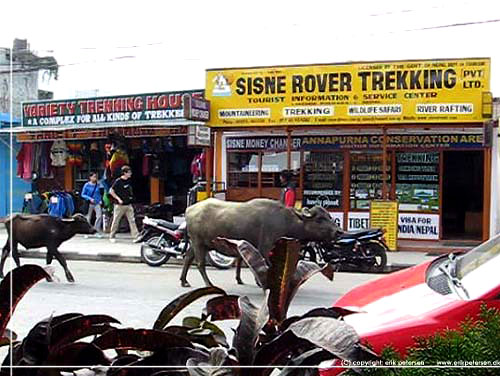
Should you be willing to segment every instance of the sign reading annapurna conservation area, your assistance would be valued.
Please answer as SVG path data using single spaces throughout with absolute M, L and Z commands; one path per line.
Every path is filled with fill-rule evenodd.
M 201 98 L 204 90 L 190 90 L 192 91 L 171 92 L 103 97 L 84 98 L 76 99 L 27 102 L 23 102 L 23 119 L 22 123 L 24 127 L 66 127 L 92 125 L 121 124 L 125 123 L 132 124 L 164 124 L 174 119 L 184 119 L 184 114 L 182 98 L 185 94 Z
M 206 76 L 206 97 L 211 103 L 211 115 L 210 126 L 269 126 L 339 124 L 374 124 L 460 122 L 483 122 L 483 95 L 489 95 L 490 77 L 490 58 L 477 58 L 473 59 L 457 59 L 352 63 L 324 65 L 274 67 L 208 70 Z

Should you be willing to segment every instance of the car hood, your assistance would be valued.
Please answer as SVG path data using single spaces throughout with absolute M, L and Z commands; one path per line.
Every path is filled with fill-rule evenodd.
M 334 306 L 343 307 L 361 307 L 374 302 L 380 299 L 416 285 L 425 283 L 425 274 L 430 262 L 427 262 L 422 264 L 390 274 L 376 280 L 365 283 L 351 290 L 335 302 Z
M 425 326 L 433 326 L 434 321 L 434 315 L 452 305 L 461 304 L 455 295 L 442 295 L 429 288 L 425 281 L 425 274 L 430 262 L 399 272 L 380 279 L 360 286 L 349 292 L 336 302 L 335 306 L 357 312 L 343 317 L 348 324 L 352 325 L 361 338 L 365 338 L 377 334 L 396 331 L 402 328 L 410 329 Z

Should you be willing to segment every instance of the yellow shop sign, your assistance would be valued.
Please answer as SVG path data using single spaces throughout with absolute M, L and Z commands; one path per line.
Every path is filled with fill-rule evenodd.
M 211 115 L 210 126 L 245 126 L 351 124 L 376 124 L 458 122 L 483 122 L 483 94 L 489 92 L 490 72 L 490 58 L 473 59 L 400 61 L 320 65 L 208 70 L 206 76 L 206 88 L 205 97 L 211 101 Z

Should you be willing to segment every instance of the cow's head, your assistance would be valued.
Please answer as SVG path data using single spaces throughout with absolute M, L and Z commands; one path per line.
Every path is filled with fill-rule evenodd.
M 72 229 L 74 233 L 85 234 L 95 234 L 97 231 L 93 228 L 95 227 L 91 226 L 84 215 L 78 213 L 78 214 L 73 215 L 71 218 L 67 219 L 62 219 L 62 221 L 71 226 L 71 230 Z
M 300 218 L 303 224 L 304 238 L 308 240 L 325 241 L 334 240 L 340 229 L 333 221 L 328 212 L 323 208 L 315 205 L 312 209 L 304 208 L 300 211 L 293 208 L 294 213 Z

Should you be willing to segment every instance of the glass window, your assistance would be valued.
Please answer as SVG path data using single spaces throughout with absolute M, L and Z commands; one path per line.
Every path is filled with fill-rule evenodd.
M 381 151 L 365 151 L 361 152 L 350 152 L 351 172 L 350 203 L 351 209 L 364 209 L 368 210 L 370 207 L 370 200 L 382 199 L 382 167 L 383 155 Z M 390 190 L 391 172 L 391 154 L 387 155 L 387 189 Z
M 258 153 L 230 152 L 232 153 L 228 153 L 228 187 L 244 187 L 246 188 L 258 186 L 258 180 L 259 158 Z
M 288 165 L 287 161 L 288 159 L 286 150 L 285 152 L 266 152 L 262 154 L 262 187 L 280 187 L 281 185 L 279 177 L 281 171 L 287 170 Z M 300 168 L 300 152 L 291 152 L 291 168 L 294 178 L 297 179 Z
M 338 209 L 342 207 L 343 170 L 344 162 L 342 152 L 304 152 L 304 177 L 303 206 L 308 207 L 316 205 L 324 207 L 326 209 Z
M 396 196 L 399 203 L 399 209 L 407 211 L 439 211 L 439 152 L 396 152 Z

